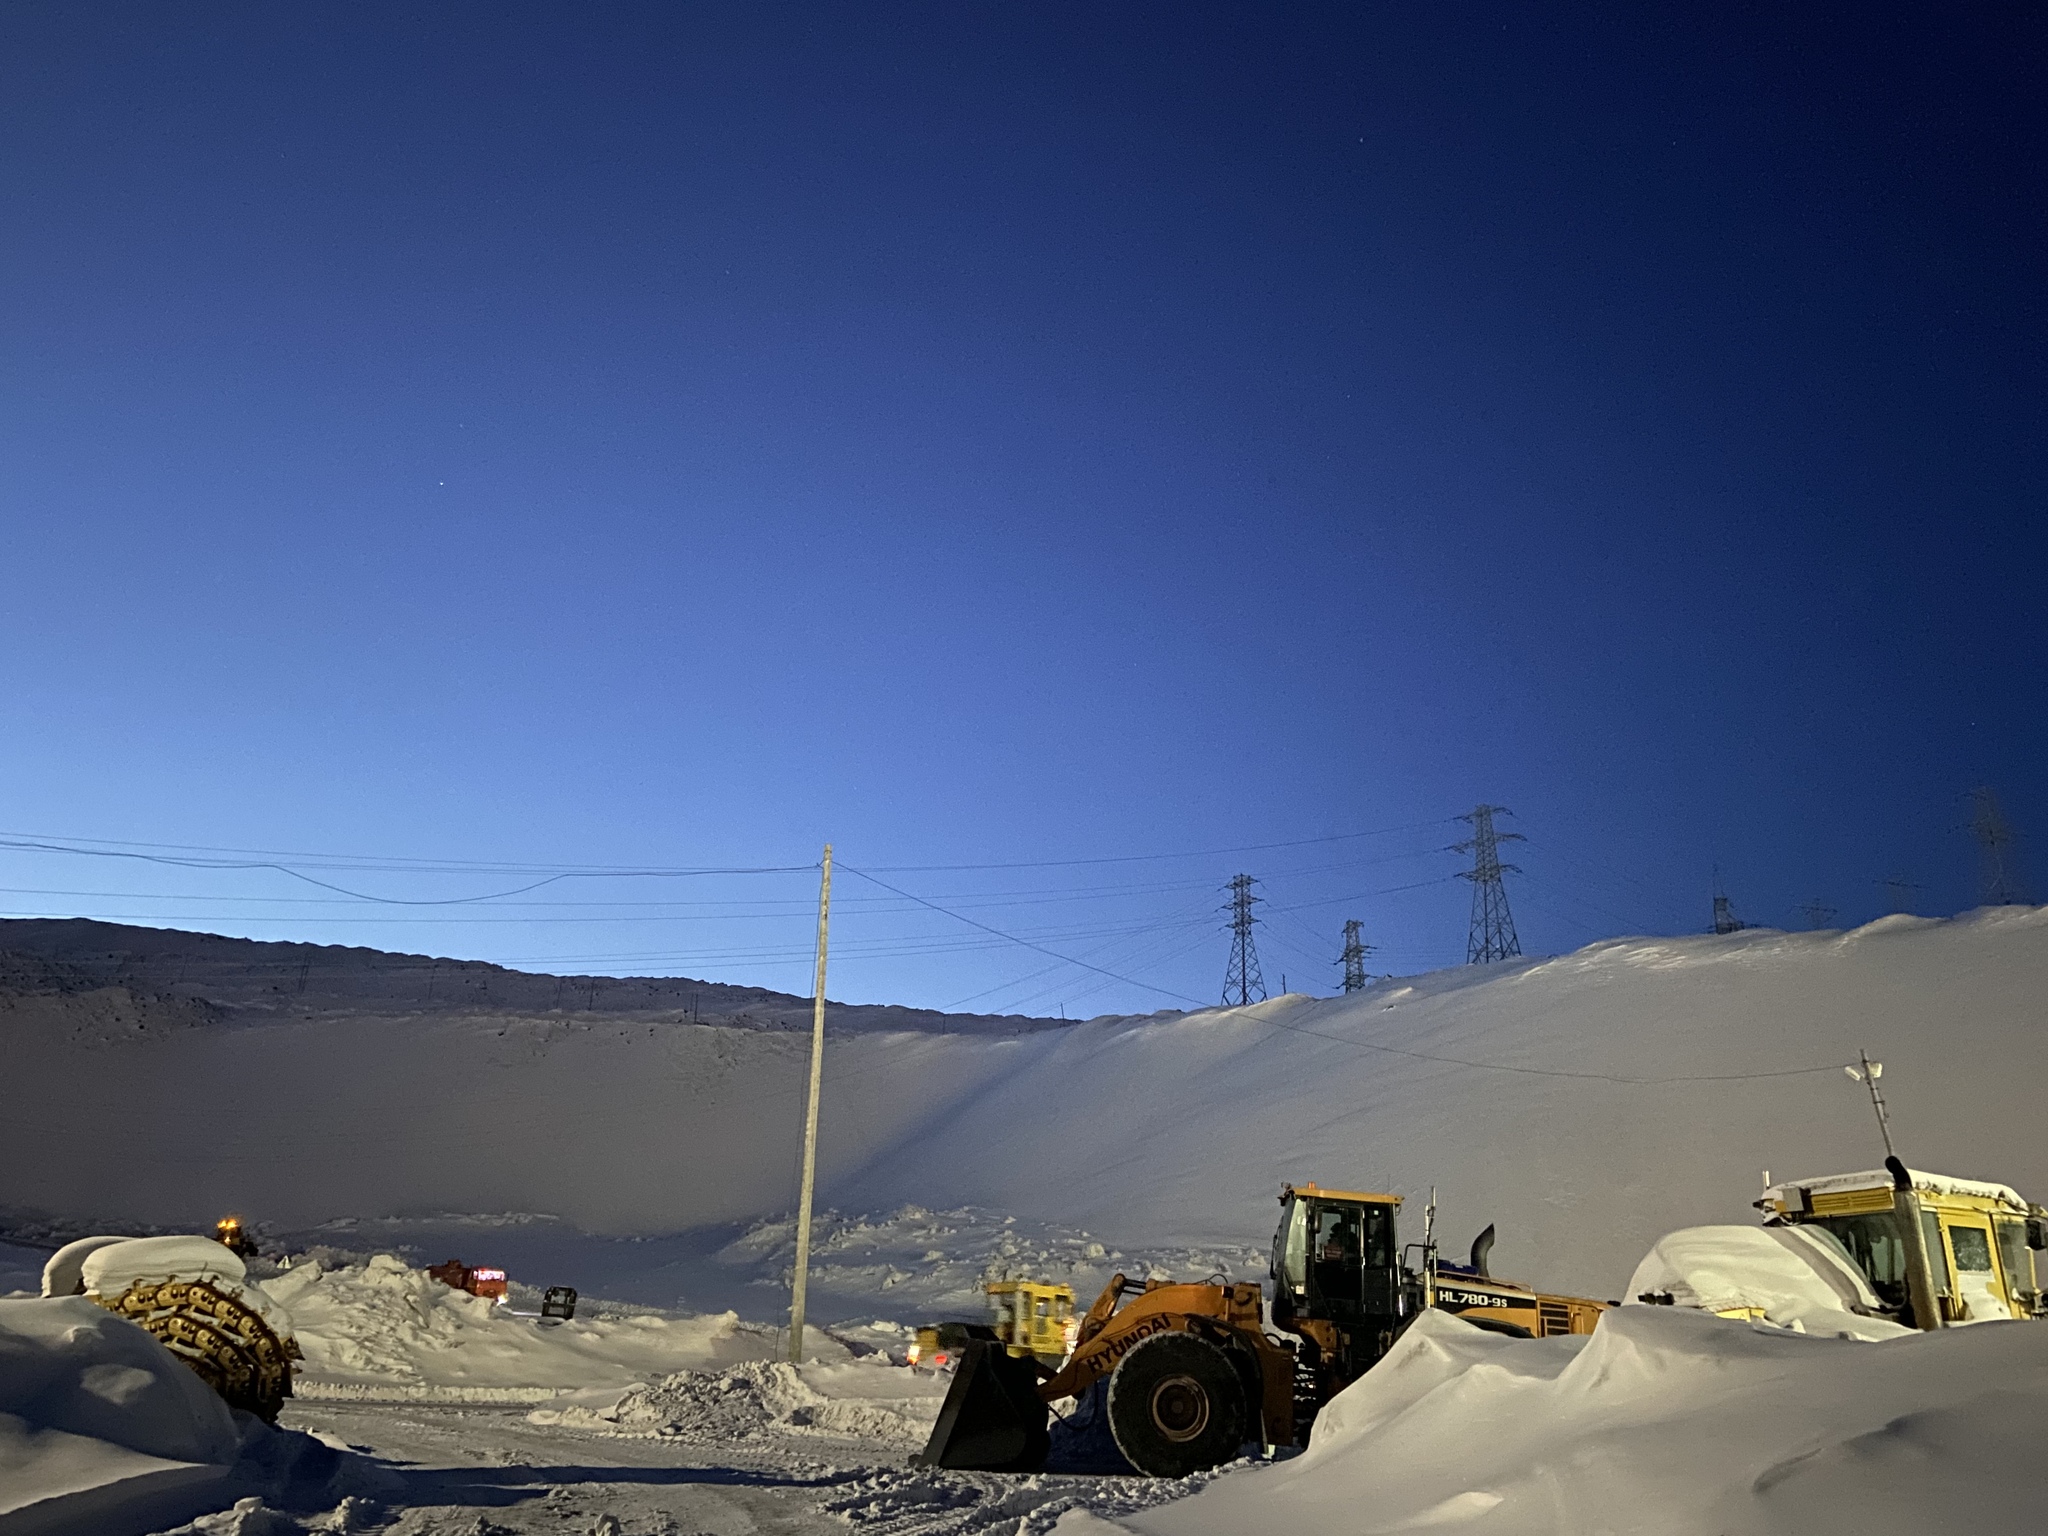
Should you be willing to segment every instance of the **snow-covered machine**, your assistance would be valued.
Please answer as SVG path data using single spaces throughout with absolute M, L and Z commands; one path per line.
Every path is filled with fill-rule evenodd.
M 274 1423 L 291 1390 L 293 1361 L 301 1357 L 286 1310 L 247 1277 L 241 1253 L 216 1238 L 195 1235 L 137 1238 L 109 1235 L 78 1239 L 58 1251 L 45 1266 L 41 1291 L 45 1297 L 83 1295 L 152 1334 L 231 1405 Z
M 1607 1303 L 1545 1294 L 1489 1275 L 1490 1226 L 1474 1245 L 1468 1266 L 1438 1261 L 1431 1219 L 1421 1242 L 1402 1247 L 1395 1230 L 1401 1196 L 1325 1189 L 1285 1185 L 1271 1264 L 1271 1331 L 1257 1282 L 1181 1283 L 1114 1276 L 1080 1322 L 1073 1351 L 1057 1366 L 1013 1353 L 994 1337 L 970 1337 L 921 1462 L 939 1467 L 1026 1471 L 1041 1467 L 1049 1450 L 1048 1405 L 1101 1388 L 1108 1427 L 1121 1453 L 1140 1472 L 1175 1478 L 1228 1461 L 1250 1440 L 1281 1446 L 1304 1442 L 1319 1407 L 1383 1357 L 1404 1329 L 1428 1309 L 1449 1311 L 1489 1329 L 1522 1337 L 1591 1332 Z
M 2048 1316 L 2034 1254 L 2048 1247 L 2048 1209 L 2028 1201 L 2007 1185 L 1906 1169 L 1894 1156 L 1885 1169 L 1774 1183 L 1756 1203 L 1768 1226 L 1796 1227 L 1839 1249 L 1867 1281 L 1885 1311 L 1910 1326 L 1928 1330 L 1952 1324 Z

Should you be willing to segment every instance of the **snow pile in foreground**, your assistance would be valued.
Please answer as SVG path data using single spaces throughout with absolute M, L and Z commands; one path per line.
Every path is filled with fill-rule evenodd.
M 1598 1530 L 1652 1530 L 1674 1536 L 1855 1530 L 1862 1536 L 1917 1536 L 1936 1530 L 2033 1528 L 2038 1520 L 2038 1430 L 2048 1419 L 2048 1327 L 2000 1322 L 1867 1344 L 1659 1305 L 1609 1312 L 1593 1335 L 1517 1342 L 1440 1313 L 1425 1314 L 1381 1364 L 1338 1397 L 1318 1421 L 1310 1449 L 1295 1461 L 1226 1478 L 1191 1500 L 1115 1524 L 1151 1536 L 1231 1536 L 1257 1529 L 1376 1533 L 1475 1525 L 1484 1532 L 1563 1536 Z M 1078 1513 L 1061 1521 L 1063 1536 L 1115 1528 Z
M 0 1299 L 0 1536 L 106 1536 L 154 1528 L 221 1505 L 244 1491 L 285 1503 L 331 1504 L 356 1467 L 310 1436 L 271 1429 L 247 1414 L 234 1413 L 201 1379 L 144 1330 L 83 1297 Z
M 542 1398 L 561 1391 L 626 1385 L 649 1376 L 765 1358 L 774 1348 L 773 1331 L 742 1324 L 733 1313 L 679 1317 L 584 1303 L 575 1319 L 547 1324 L 449 1286 L 389 1255 L 376 1255 L 362 1265 L 331 1269 L 309 1259 L 267 1281 L 267 1291 L 290 1310 L 305 1359 L 296 1391 L 306 1397 L 384 1395 L 482 1401 L 504 1396 Z M 823 1334 L 820 1345 L 838 1350 Z
M 35 1522 L 113 1520 L 134 1507 L 203 1507 L 205 1495 L 224 1481 L 239 1452 L 240 1433 L 226 1404 L 149 1334 L 83 1298 L 0 1300 L 0 1532 Z

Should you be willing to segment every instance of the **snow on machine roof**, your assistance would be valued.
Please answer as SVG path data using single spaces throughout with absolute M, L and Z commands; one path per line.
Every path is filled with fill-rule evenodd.
M 1768 1187 L 1756 1205 L 1766 1212 L 1801 1212 L 1811 1210 L 1814 1196 L 1876 1190 L 1889 1190 L 1894 1186 L 1890 1172 L 1880 1169 L 1779 1182 Z M 2031 1208 L 2029 1202 L 2007 1185 L 1908 1169 L 1913 1188 L 1920 1193 L 1975 1198 L 2008 1208 L 2017 1214 L 2026 1214 Z

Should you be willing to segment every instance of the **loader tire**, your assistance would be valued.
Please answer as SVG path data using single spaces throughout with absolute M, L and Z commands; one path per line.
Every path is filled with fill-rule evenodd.
M 1246 1403 L 1238 1372 L 1221 1348 L 1187 1332 L 1166 1332 L 1142 1341 L 1120 1362 L 1110 1380 L 1107 1398 L 1109 1426 L 1119 1449 L 1136 1470 L 1153 1476 L 1177 1478 L 1227 1462 L 1238 1454 L 1246 1436 Z

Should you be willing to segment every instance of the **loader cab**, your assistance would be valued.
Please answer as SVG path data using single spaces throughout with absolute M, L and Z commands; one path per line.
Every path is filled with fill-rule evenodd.
M 1313 1185 L 1285 1187 L 1272 1261 L 1272 1313 L 1275 1326 L 1312 1336 L 1325 1330 L 1301 1325 L 1333 1324 L 1350 1372 L 1361 1370 L 1378 1358 L 1401 1313 L 1402 1293 L 1395 1220 L 1401 1198 L 1395 1195 L 1326 1190 Z

